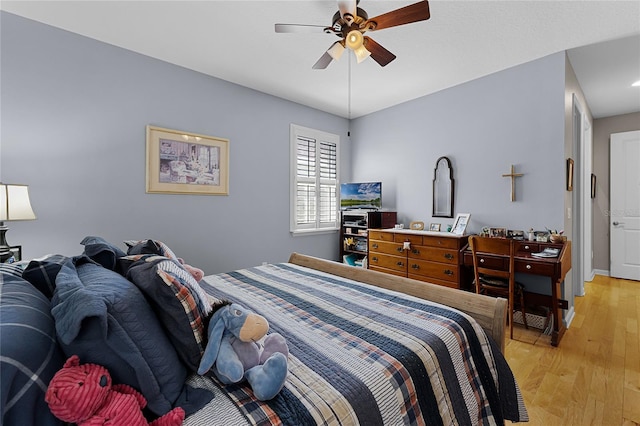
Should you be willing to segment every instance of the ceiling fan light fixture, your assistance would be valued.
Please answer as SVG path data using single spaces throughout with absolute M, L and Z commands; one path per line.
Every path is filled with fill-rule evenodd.
M 371 55 L 371 52 L 367 50 L 364 46 L 360 46 L 360 47 L 354 50 L 355 55 L 357 59 L 357 63 L 360 63 L 366 59 Z
M 335 61 L 339 60 L 343 53 L 345 49 L 345 47 L 339 42 L 335 42 L 327 51 L 327 52 Z
M 346 35 L 345 40 L 346 46 L 355 52 L 358 49 L 362 47 L 364 42 L 364 38 L 361 32 L 357 30 L 352 30 Z

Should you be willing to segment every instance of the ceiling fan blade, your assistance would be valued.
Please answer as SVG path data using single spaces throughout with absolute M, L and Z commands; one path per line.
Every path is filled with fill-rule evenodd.
M 375 60 L 380 66 L 384 67 L 396 58 L 396 56 L 374 40 L 367 36 L 364 36 L 364 45 L 367 50 L 371 53 L 371 58 Z
M 297 24 L 275 24 L 275 32 L 278 33 L 321 33 L 325 32 L 326 26 L 313 25 Z
M 354 18 L 356 16 L 357 12 L 357 1 L 355 0 L 339 0 L 337 1 L 339 12 L 340 10 L 340 16 L 343 18 L 345 13 L 351 14 Z
M 326 69 L 333 59 L 329 53 L 328 51 L 323 54 L 313 66 L 312 69 Z
M 406 24 L 430 19 L 430 15 L 428 1 L 424 0 L 386 13 L 372 18 L 367 21 L 365 24 L 371 28 L 367 28 L 372 31 Z

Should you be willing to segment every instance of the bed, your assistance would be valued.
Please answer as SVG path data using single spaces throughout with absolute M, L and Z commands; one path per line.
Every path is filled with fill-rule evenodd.
M 504 420 L 527 421 L 528 417 L 519 388 L 503 356 L 506 301 L 362 269 L 295 253 L 287 261 L 207 276 L 194 287 L 184 282 L 179 262 L 167 247 L 150 257 L 145 243 L 123 251 L 99 238 L 87 237 L 83 254 L 73 258 L 59 257 L 35 264 L 32 260 L 27 269 L 40 273 L 46 279 L 36 287 L 51 300 L 52 316 L 47 318 L 48 333 L 55 322 L 54 340 L 64 355 L 51 360 L 57 364 L 71 354 L 80 354 L 82 360 L 107 365 L 116 382 L 123 382 L 140 389 L 150 403 L 152 414 L 161 415 L 173 406 L 182 406 L 188 414 L 183 425 L 289 425 L 504 424 Z M 273 400 L 257 401 L 246 384 L 222 385 L 214 379 L 194 373 L 195 356 L 206 344 L 206 321 L 197 317 L 198 298 L 229 300 L 244 305 L 267 318 L 271 331 L 284 335 L 289 346 L 289 373 L 284 388 Z M 169 299 L 156 294 L 158 270 L 164 263 L 164 281 L 183 294 L 188 286 L 194 293 L 194 303 L 177 303 L 179 310 L 188 305 L 187 321 L 179 325 Z M 32 411 L 47 409 L 33 403 L 33 395 L 23 403 L 33 405 Z M 2 380 L 3 405 L 10 387 Z M 94 312 L 85 307 L 105 304 L 104 309 Z M 69 318 L 69 312 L 83 311 L 79 317 Z M 46 379 L 32 391 L 41 392 Z M 68 309 L 72 301 L 83 309 Z M 2 321 L 8 317 L 4 305 Z M 7 347 L 3 336 L 2 353 Z M 99 299 L 84 299 L 88 294 Z M 57 370 L 50 364 L 47 371 Z
M 184 425 L 208 424 L 214 418 L 209 413 L 227 412 L 232 417 L 229 424 L 280 424 L 305 425 L 314 424 L 375 425 L 414 424 L 501 424 L 504 420 L 527 421 L 527 415 L 518 387 L 502 355 L 506 301 L 463 292 L 293 253 L 288 263 L 267 265 L 205 277 L 202 286 L 214 298 L 232 300 L 258 312 L 268 319 L 271 331 L 286 335 L 290 348 L 288 380 L 280 394 L 271 401 L 261 402 L 254 399 L 249 388 L 242 385 L 227 386 L 220 398 L 214 398 L 210 406 L 189 418 Z M 441 305 L 457 306 L 460 311 L 454 311 Z

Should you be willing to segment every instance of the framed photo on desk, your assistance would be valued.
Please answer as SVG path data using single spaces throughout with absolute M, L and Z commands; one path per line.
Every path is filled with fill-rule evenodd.
M 21 246 L 10 246 L 10 250 L 12 254 L 12 256 L 6 261 L 10 263 L 17 262 L 21 260 L 22 260 L 22 250 Z
M 464 235 L 467 226 L 470 218 L 470 214 L 466 213 L 459 213 L 456 217 L 455 221 L 451 230 L 451 232 L 457 235 Z

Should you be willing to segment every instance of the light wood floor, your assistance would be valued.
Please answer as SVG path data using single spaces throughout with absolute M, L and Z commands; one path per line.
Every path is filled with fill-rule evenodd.
M 557 348 L 550 346 L 550 338 L 516 325 L 513 341 L 507 338 L 506 356 L 521 389 L 530 419 L 529 425 L 640 425 L 640 282 L 615 279 L 597 275 L 593 282 L 585 283 L 586 296 L 575 298 L 575 317 Z

